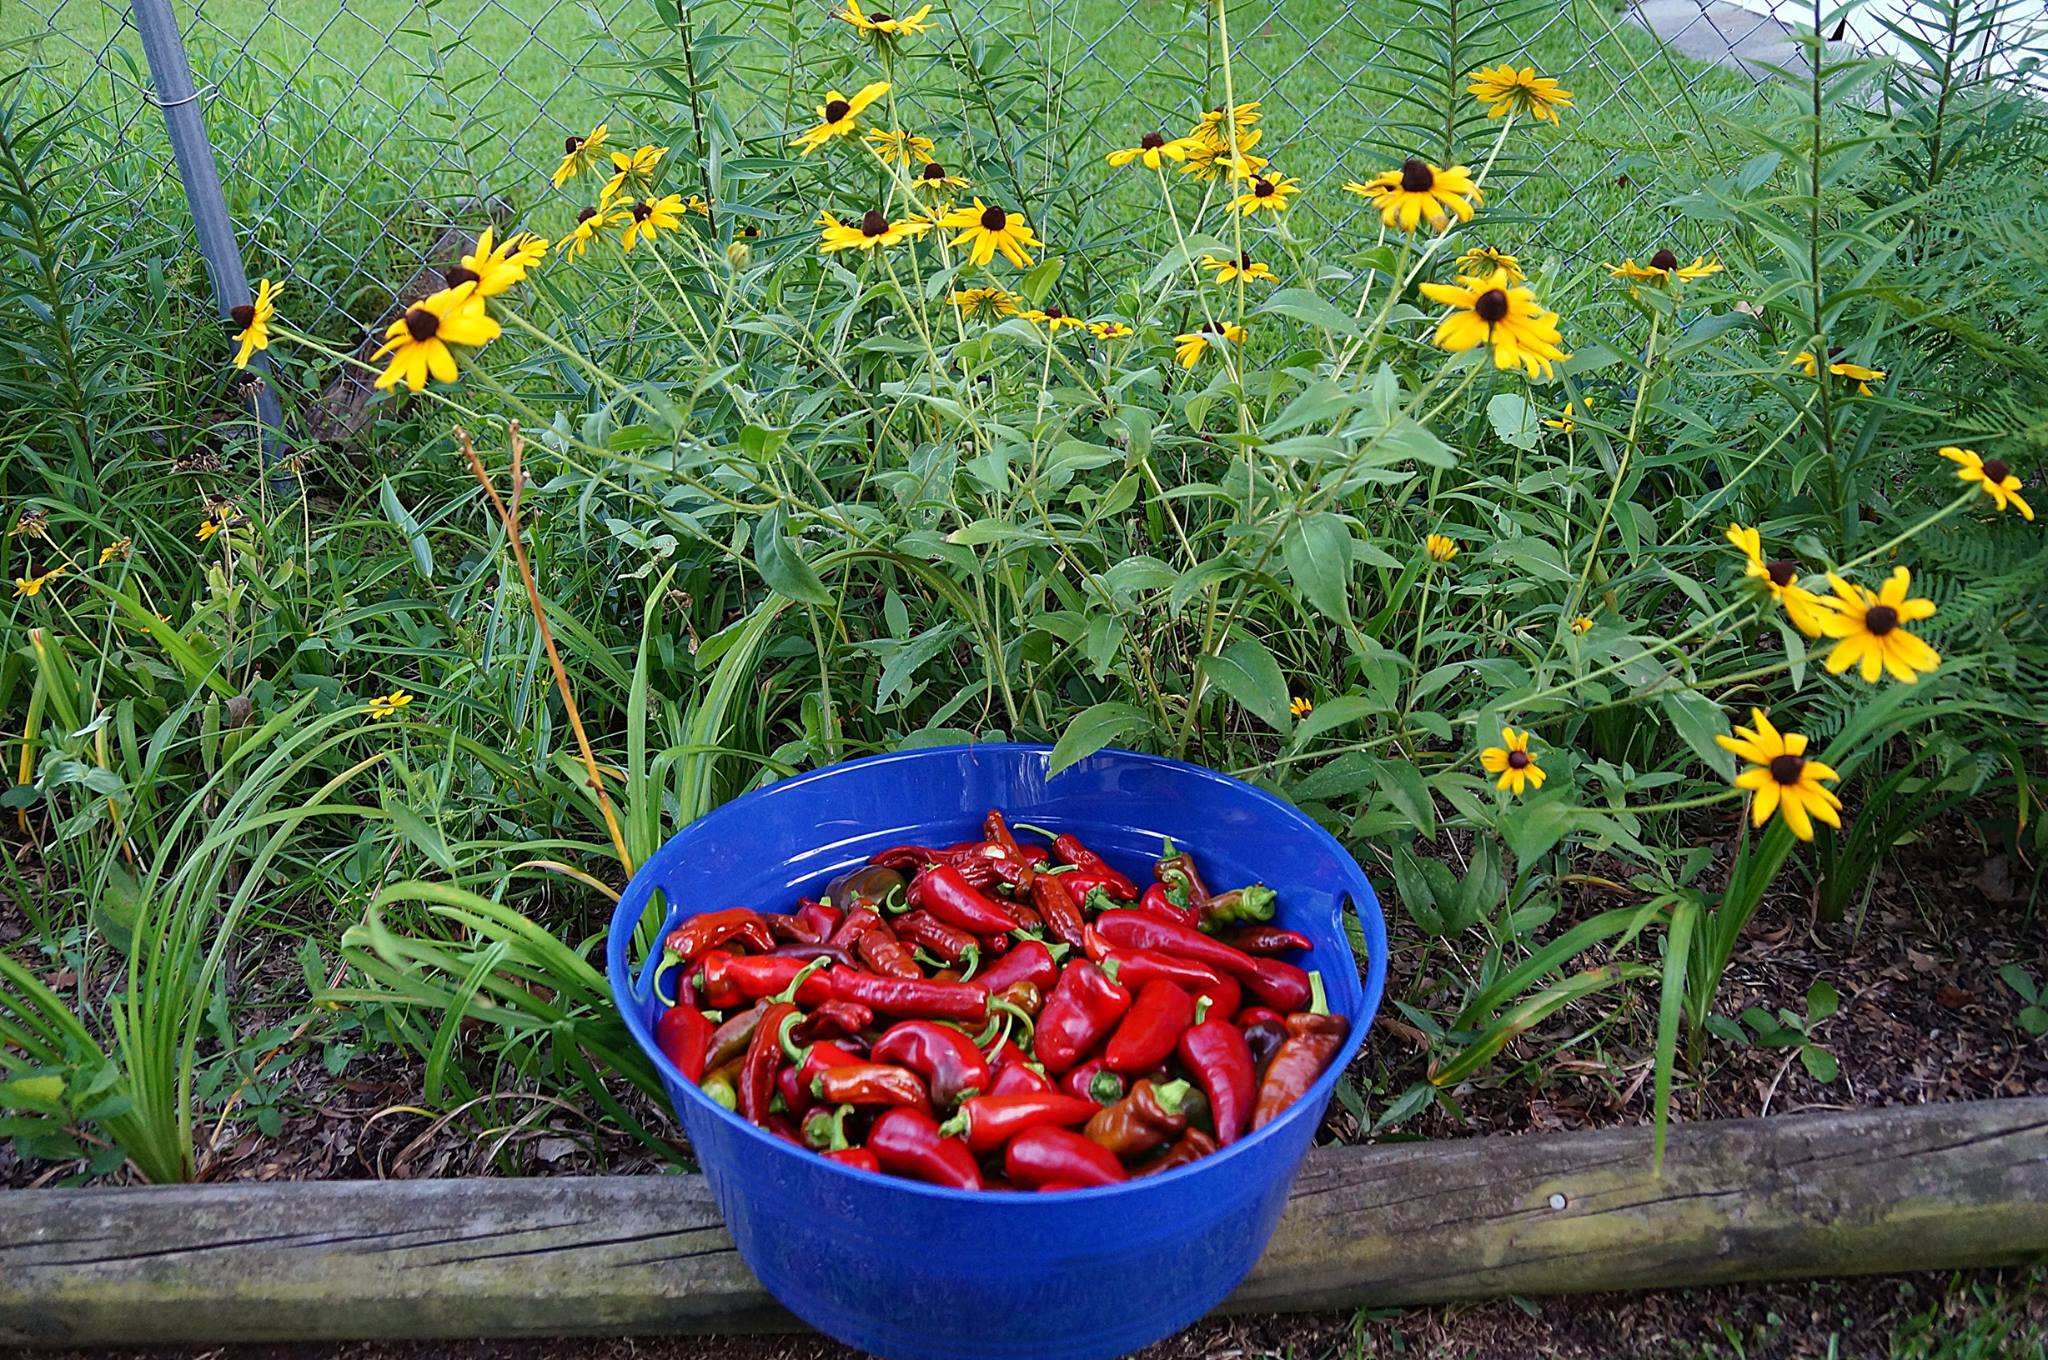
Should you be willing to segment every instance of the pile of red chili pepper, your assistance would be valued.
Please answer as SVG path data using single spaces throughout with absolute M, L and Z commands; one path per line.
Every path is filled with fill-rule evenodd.
M 1305 1093 L 1343 1047 L 1349 1022 L 1327 1011 L 1320 978 L 1282 957 L 1308 949 L 1307 938 L 1272 924 L 1274 892 L 1260 884 L 1212 894 L 1189 855 L 1168 843 L 1143 888 L 1071 835 L 1045 832 L 1049 846 L 1020 841 L 1000 811 L 988 813 L 983 839 L 941 848 L 909 845 L 884 850 L 787 914 L 736 908 L 691 917 L 668 936 L 656 984 L 672 1003 L 654 1027 L 663 1054 L 714 1100 L 792 1143 L 849 1166 L 961 1189 L 1059 1190 L 1116 1183 L 1196 1161 L 1271 1121 Z

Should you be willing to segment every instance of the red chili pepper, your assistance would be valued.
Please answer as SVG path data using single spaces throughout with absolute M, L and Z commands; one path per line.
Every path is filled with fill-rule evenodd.
M 787 989 L 809 962 L 804 958 L 777 955 L 734 956 L 715 950 L 705 957 L 698 980 L 700 988 L 709 999 L 729 995 L 732 999 L 714 1002 L 720 1005 L 732 1005 L 738 999 L 755 1000 L 772 996 Z
M 942 982 L 925 979 L 887 978 L 835 969 L 806 978 L 796 1000 L 805 1005 L 828 999 L 854 1002 L 869 1007 L 879 1015 L 903 1018 L 924 1018 L 980 1022 L 988 1018 L 989 991 L 975 982 Z
M 1113 872 L 1091 869 L 1073 869 L 1054 875 L 1062 880 L 1069 893 L 1077 903 L 1087 904 L 1091 894 L 1099 889 L 1112 898 L 1116 897 L 1116 882 L 1124 877 Z M 1118 900 L 1128 902 L 1133 898 L 1119 898 Z
M 1284 1018 L 1266 1008 L 1247 1008 L 1237 1019 L 1254 1061 L 1255 1068 L 1262 1076 L 1273 1057 L 1288 1036 Z M 1260 1018 L 1247 1022 L 1242 1017 L 1253 1009 L 1263 1012 Z
M 824 944 L 826 932 L 819 932 L 813 925 L 796 913 L 770 915 L 764 918 L 772 935 L 782 944 Z
M 1127 1174 L 1113 1152 L 1066 1128 L 1041 1126 L 1025 1130 L 1010 1141 L 1005 1154 L 1005 1170 L 1011 1180 L 1025 1188 L 1037 1188 L 1056 1183 L 1086 1186 L 1114 1185 L 1127 1179 Z
M 1252 1053 L 1243 1033 L 1224 1014 L 1204 1019 L 1187 1030 L 1176 1045 L 1182 1062 L 1195 1078 L 1208 1098 L 1217 1143 L 1226 1146 L 1235 1141 L 1246 1129 L 1258 1092 L 1258 1077 Z
M 940 1128 L 941 1135 L 964 1135 L 969 1149 L 977 1156 L 985 1156 L 1002 1148 L 1012 1137 L 1029 1128 L 1047 1126 L 1073 1128 L 1087 1123 L 1102 1107 L 1091 1101 L 1056 1092 L 1047 1094 L 983 1095 L 965 1101 L 954 1118 Z
M 1173 981 L 1154 980 L 1137 989 L 1133 1002 L 1103 1050 L 1104 1064 L 1111 1070 L 1125 1073 L 1150 1071 L 1171 1056 L 1182 1034 L 1195 1022 L 1195 1000 Z
M 787 1116 L 779 1113 L 770 1115 L 764 1122 L 764 1127 L 774 1135 L 802 1149 L 809 1149 L 796 1122 Z
M 929 1109 L 928 1093 L 916 1074 L 903 1067 L 870 1062 L 862 1062 L 827 1068 L 819 1073 L 811 1082 L 813 1095 L 822 1102 L 858 1106 L 902 1106 Z
M 706 1060 L 706 1071 L 714 1070 L 743 1056 L 750 1044 L 762 1015 L 766 1008 L 762 1003 L 726 1018 L 713 1034 Z
M 1167 852 L 1154 866 L 1155 879 L 1164 885 L 1171 900 L 1192 910 L 1199 916 L 1205 910 L 1211 895 L 1195 866 L 1192 856 L 1184 852 L 1176 852 L 1168 841 Z
M 992 1002 L 998 1002 L 1035 1019 L 1042 1009 L 1045 998 L 1039 987 L 1028 981 L 1017 981 L 995 992 L 992 997 Z
M 807 1046 L 796 1066 L 798 1078 L 806 1090 L 810 1090 L 815 1079 L 826 1070 L 860 1064 L 866 1060 L 856 1052 L 828 1042 L 821 1041 Z
M 1059 976 L 1059 967 L 1047 945 L 1035 940 L 1026 940 L 1018 943 L 1000 960 L 979 974 L 975 980 L 995 993 L 1018 981 L 1028 981 L 1044 991 L 1056 986 Z
M 871 908 L 859 907 L 845 912 L 838 925 L 829 937 L 828 942 L 842 949 L 853 950 L 861 936 L 874 927 L 883 923 L 881 916 Z
M 1098 1105 L 1109 1105 L 1125 1095 L 1125 1083 L 1121 1075 L 1109 1070 L 1100 1058 L 1095 1058 L 1073 1069 L 1059 1079 L 1059 1089 L 1078 1097 L 1094 1100 Z
M 666 1009 L 655 1021 L 654 1032 L 657 1047 L 685 1078 L 693 1083 L 700 1081 L 705 1071 L 714 1030 L 710 1021 L 694 1006 L 679 1004 Z
M 996 1068 L 988 1093 L 992 1095 L 1042 1094 L 1055 1092 L 1059 1089 L 1036 1065 L 1022 1062 Z
M 865 1145 L 876 1157 L 880 1169 L 891 1174 L 957 1189 L 980 1190 L 983 1182 L 973 1156 L 962 1139 L 941 1136 L 936 1121 L 922 1111 L 907 1108 L 891 1110 L 876 1120 Z
M 733 940 L 739 940 L 759 952 L 764 953 L 773 948 L 776 942 L 765 920 L 754 910 L 747 908 L 734 908 L 702 914 L 687 920 L 669 934 L 664 944 L 664 953 L 673 956 L 686 965 L 693 962 L 708 950 Z
M 849 1002 L 827 1000 L 816 1004 L 798 1023 L 791 1036 L 798 1043 L 809 1043 L 828 1036 L 844 1037 L 856 1036 L 873 1024 L 875 1016 L 870 1008 Z
M 949 965 L 968 966 L 971 961 L 979 961 L 980 950 L 975 936 L 967 931 L 941 921 L 925 910 L 913 910 L 895 919 L 894 928 L 900 938 L 929 951 Z
M 940 920 L 982 936 L 1004 935 L 1018 927 L 1015 918 L 999 904 L 976 889 L 953 866 L 941 865 L 923 871 L 912 881 L 907 897 L 912 906 L 925 908 Z
M 889 926 L 879 923 L 861 935 L 856 945 L 856 953 L 872 972 L 887 977 L 921 979 L 924 975 L 910 949 L 904 946 Z
M 785 1065 L 778 1072 L 775 1085 L 789 1114 L 800 1120 L 813 1108 L 814 1101 L 808 1089 L 800 1080 L 797 1067 Z
M 1163 1155 L 1134 1172 L 1137 1177 L 1150 1176 L 1190 1163 L 1218 1151 L 1219 1143 L 1202 1129 L 1191 1127 L 1183 1132 L 1179 1140 Z
M 1135 911 L 1112 911 L 1099 916 L 1094 924 L 1104 940 L 1113 946 L 1155 950 L 1192 959 L 1235 976 L 1247 990 L 1264 1002 L 1289 1013 L 1307 1007 L 1311 994 L 1307 972 L 1277 959 L 1253 957 L 1193 929 Z
M 780 1032 L 783 1020 L 796 1013 L 794 1005 L 778 1001 L 765 1008 L 747 1049 L 736 1084 L 739 1115 L 760 1126 L 765 1122 L 774 1093 L 776 1075 L 785 1057 L 780 1041 Z
M 1238 929 L 1220 937 L 1226 943 L 1248 954 L 1268 956 L 1297 951 L 1309 951 L 1313 943 L 1303 934 L 1272 925 L 1254 925 Z
M 801 922 L 821 940 L 829 940 L 843 918 L 843 911 L 838 908 L 806 899 L 795 914 L 795 919 Z
M 1287 1037 L 1266 1067 L 1250 1123 L 1255 1131 L 1279 1116 L 1315 1083 L 1343 1046 L 1350 1025 L 1344 1017 L 1303 1011 L 1286 1017 Z
M 1086 926 L 1086 918 L 1077 898 L 1062 880 L 1066 875 L 1040 874 L 1034 880 L 1032 886 L 1033 901 L 1046 926 L 1057 940 L 1076 948 L 1081 947 Z
M 1102 943 L 1096 934 L 1097 948 L 1089 950 L 1090 956 L 1113 973 L 1118 981 L 1129 988 L 1141 988 L 1149 982 L 1163 980 L 1177 983 L 1194 998 L 1209 997 L 1212 1009 L 1227 1015 L 1235 1012 L 1241 1000 L 1242 990 L 1237 980 L 1206 965 L 1172 955 L 1146 950 L 1115 950 Z
M 1139 896 L 1139 890 L 1135 882 L 1117 870 L 1098 854 L 1090 849 L 1075 836 L 1070 833 L 1055 837 L 1052 849 L 1057 858 L 1082 870 L 1092 871 L 1104 877 L 1102 885 L 1121 900 L 1129 901 Z
M 960 1030 L 928 1020 L 907 1020 L 892 1026 L 873 1046 L 870 1057 L 877 1063 L 893 1063 L 910 1069 L 924 1078 L 934 1103 L 947 1109 L 966 1097 L 989 1089 L 991 1075 L 989 1064 L 968 1036 Z
M 882 1168 L 875 1153 L 867 1148 L 851 1147 L 828 1151 L 821 1154 L 824 1158 L 855 1169 L 879 1174 Z
M 1065 967 L 1037 1022 L 1033 1052 L 1049 1073 L 1066 1072 L 1094 1052 L 1130 1008 L 1131 994 L 1090 961 L 1074 960 Z
M 794 958 L 808 962 L 816 958 L 826 958 L 843 967 L 853 968 L 861 966 L 854 956 L 846 950 L 826 942 L 779 944 L 769 956 Z
M 998 809 L 991 809 L 984 817 L 984 837 L 990 843 L 999 846 L 1014 857 L 1020 854 L 1020 847 L 1003 813 Z
M 1140 896 L 1134 909 L 1159 918 L 1194 928 L 1197 924 L 1198 918 L 1191 909 L 1181 907 L 1172 902 L 1163 884 L 1155 883 L 1148 886 Z

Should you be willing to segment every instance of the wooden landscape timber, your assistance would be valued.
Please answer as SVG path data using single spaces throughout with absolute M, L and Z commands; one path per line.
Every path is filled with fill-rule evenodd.
M 1310 1153 L 1270 1251 L 1225 1308 L 1261 1312 L 1427 1303 L 1455 1299 L 2014 1264 L 2048 1256 L 2048 1099 L 2032 1098 L 1676 1126 L 1661 1176 L 1652 1172 L 1648 1128 L 1319 1150 Z M 244 1184 L 19 1192 L 0 1197 L 0 1342 L 56 1345 L 750 1331 L 794 1326 L 740 1262 L 701 1177 Z

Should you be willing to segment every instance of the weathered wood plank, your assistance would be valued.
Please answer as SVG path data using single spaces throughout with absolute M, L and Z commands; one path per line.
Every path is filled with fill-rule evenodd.
M 1674 1130 L 1664 1176 L 1651 1176 L 1647 1129 L 1312 1152 L 1272 1249 L 1227 1306 L 1239 1310 L 1284 1310 L 2013 1263 L 2048 1254 L 2048 1098 L 1684 1126 Z M 759 1330 L 793 1326 L 740 1262 L 700 1179 L 679 1177 L 328 1183 L 29 1192 L 0 1196 L 0 1343 L 97 1344 Z

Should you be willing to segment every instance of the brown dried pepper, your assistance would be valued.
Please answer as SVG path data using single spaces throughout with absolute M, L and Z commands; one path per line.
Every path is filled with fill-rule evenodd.
M 856 953 L 872 972 L 883 976 L 902 978 L 920 978 L 924 975 L 911 952 L 888 926 L 879 922 L 861 935 L 856 945 Z
M 1142 1158 L 1186 1130 L 1189 1119 L 1182 1103 L 1192 1087 L 1184 1079 L 1163 1083 L 1149 1077 L 1136 1082 L 1129 1095 L 1097 1112 L 1088 1122 L 1085 1136 L 1109 1150 L 1126 1163 Z
M 1149 1176 L 1191 1163 L 1216 1152 L 1219 1148 L 1216 1140 L 1199 1128 L 1189 1127 L 1167 1152 L 1154 1161 L 1147 1163 L 1133 1174 L 1140 1176 Z
M 1085 915 L 1060 875 L 1040 874 L 1034 880 L 1032 886 L 1033 901 L 1046 926 L 1056 939 L 1076 949 L 1083 948 L 1086 925 Z
M 1298 1011 L 1285 1017 L 1286 1036 L 1266 1068 L 1249 1127 L 1255 1131 L 1279 1116 L 1307 1092 L 1342 1048 L 1350 1026 L 1343 1016 Z

